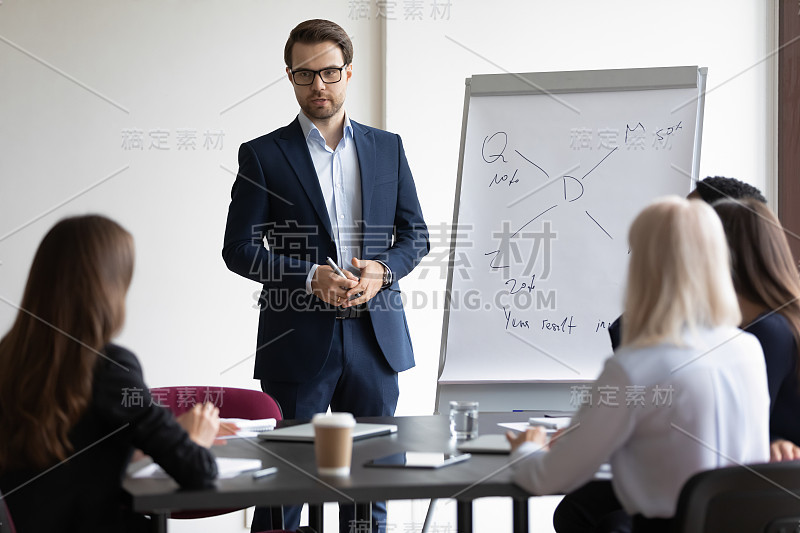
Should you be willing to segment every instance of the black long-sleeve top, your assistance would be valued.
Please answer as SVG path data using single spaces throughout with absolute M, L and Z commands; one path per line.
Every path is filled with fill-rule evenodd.
M 770 436 L 771 440 L 786 439 L 800 446 L 800 387 L 797 370 L 798 350 L 794 336 L 786 318 L 777 312 L 767 316 L 762 315 L 744 329 L 757 337 L 761 344 L 766 362 L 769 390 L 771 399 Z
M 82 532 L 123 531 L 128 514 L 122 510 L 121 482 L 134 448 L 139 448 L 149 455 L 183 487 L 198 488 L 211 484 L 217 475 L 215 459 L 210 451 L 194 443 L 168 410 L 154 403 L 144 382 L 139 361 L 130 351 L 112 344 L 104 348 L 105 358 L 99 358 L 95 369 L 92 398 L 86 411 L 70 433 L 73 452 L 69 459 L 43 470 L 11 469 L 0 473 L 0 486 L 15 525 L 20 533 L 44 531 L 78 531 Z

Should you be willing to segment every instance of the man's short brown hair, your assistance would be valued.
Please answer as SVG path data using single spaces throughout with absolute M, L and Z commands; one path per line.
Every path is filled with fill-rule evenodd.
M 284 55 L 284 59 L 287 67 L 292 69 L 292 58 L 291 56 L 293 47 L 296 42 L 311 44 L 327 41 L 333 41 L 339 46 L 342 52 L 345 65 L 351 64 L 353 55 L 353 46 L 349 37 L 343 28 L 337 24 L 327 20 L 317 19 L 313 19 L 302 22 L 291 31 L 285 46 Z

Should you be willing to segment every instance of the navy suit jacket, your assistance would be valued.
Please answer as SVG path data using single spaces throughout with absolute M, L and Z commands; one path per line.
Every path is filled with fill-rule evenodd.
M 305 281 L 313 264 L 326 264 L 326 257 L 338 258 L 327 211 L 317 175 L 299 122 L 296 118 L 291 124 L 241 145 L 239 152 L 239 170 L 232 191 L 222 254 L 229 269 L 263 285 L 259 304 L 261 308 L 254 378 L 275 381 L 301 382 L 312 378 L 320 372 L 330 349 L 335 321 L 335 308 L 306 293 Z M 362 194 L 362 259 L 382 260 L 393 272 L 393 283 L 368 302 L 368 315 L 384 357 L 396 373 L 414 367 L 414 359 L 398 282 L 416 266 L 429 249 L 428 234 L 400 136 L 351 121 L 360 170 Z

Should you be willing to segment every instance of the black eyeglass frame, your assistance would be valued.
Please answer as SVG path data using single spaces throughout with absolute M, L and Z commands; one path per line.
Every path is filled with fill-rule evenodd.
M 295 70 L 289 69 L 294 83 L 299 86 L 308 86 L 313 85 L 314 81 L 318 75 L 324 84 L 332 84 L 340 82 L 342 79 L 342 71 L 347 68 L 348 64 L 346 64 L 340 67 L 327 67 L 319 70 L 301 69 Z M 321 72 L 330 70 L 337 70 L 339 73 L 339 79 L 335 81 L 327 81 L 323 78 Z M 310 82 L 305 84 L 298 82 L 294 76 L 299 73 L 312 73 L 313 75 Z

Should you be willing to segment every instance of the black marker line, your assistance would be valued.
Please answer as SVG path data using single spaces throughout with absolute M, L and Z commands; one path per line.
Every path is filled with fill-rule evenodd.
M 509 238 L 509 240 L 514 237 L 522 231 L 522 229 L 543 215 L 547 212 L 558 206 L 556 204 L 542 212 L 532 219 L 527 222 L 522 226 L 513 234 Z M 500 250 L 497 250 L 485 253 L 484 252 L 485 257 L 493 254 L 497 254 L 490 262 L 490 268 L 496 269 L 505 268 L 509 268 L 509 265 L 503 266 L 494 266 L 494 262 L 499 254 Z
M 629 128 L 629 124 L 626 124 L 625 143 L 627 145 L 628 134 L 629 132 L 633 132 L 635 131 L 641 126 L 644 132 L 646 132 L 646 129 L 641 122 L 638 122 L 636 126 L 632 129 Z
M 495 162 L 499 159 L 501 159 L 503 163 L 507 162 L 503 154 L 504 150 L 507 148 L 508 140 L 508 136 L 506 132 L 500 131 L 495 133 L 490 136 L 486 136 L 483 143 L 482 152 L 482 157 L 484 161 L 490 164 Z M 487 160 L 484 152 L 486 143 L 492 139 L 497 135 L 502 133 L 505 137 L 505 142 L 502 149 L 499 154 L 490 154 L 489 157 L 495 157 L 492 161 Z
M 586 210 L 585 212 L 597 225 L 609 238 L 613 240 L 613 238 Z
M 587 176 L 601 164 L 607 158 L 616 151 L 619 147 L 617 146 L 610 152 L 599 162 L 582 177 L 581 179 L 583 179 Z
M 497 257 L 497 255 L 495 255 L 495 256 L 490 262 L 490 268 L 497 269 L 505 268 L 509 268 L 509 266 L 495 266 L 493 265 L 494 261 Z M 497 250 L 483 254 L 486 256 L 493 254 L 499 254 L 500 250 Z
M 541 171 L 542 171 L 548 179 L 550 177 L 548 173 L 541 167 L 532 161 L 527 158 L 517 150 L 515 148 L 515 152 L 528 162 L 533 165 Z
M 518 234 L 525 227 L 543 215 L 547 212 L 557 207 L 557 205 L 555 205 L 551 207 L 542 212 L 532 219 L 530 220 L 521 227 L 513 234 L 508 238 L 512 238 Z
M 585 192 L 585 188 L 582 183 L 572 176 L 563 176 L 562 178 L 564 182 L 564 192 L 565 200 L 567 200 L 567 195 L 566 178 L 569 178 L 575 180 L 577 184 L 581 187 L 581 193 L 574 198 L 567 201 L 570 203 L 575 201 L 581 198 Z

